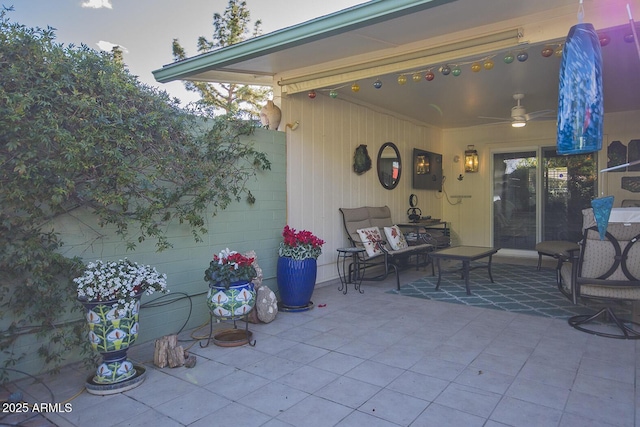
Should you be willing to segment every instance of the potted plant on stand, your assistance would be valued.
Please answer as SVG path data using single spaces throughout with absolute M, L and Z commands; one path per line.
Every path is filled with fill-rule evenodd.
M 234 321 L 234 329 L 213 335 L 213 322 L 211 322 L 210 338 L 212 337 L 217 345 L 226 346 L 234 346 L 250 343 L 251 333 L 248 329 L 248 321 L 244 334 L 236 329 L 236 320 L 241 319 L 247 320 L 247 316 L 255 306 L 256 292 L 252 279 L 256 277 L 256 271 L 253 265 L 255 259 L 227 248 L 218 254 L 214 254 L 213 259 L 210 263 L 209 268 L 205 270 L 204 280 L 209 283 L 209 290 L 207 296 L 207 302 L 211 315 L 219 319 Z
M 140 299 L 144 293 L 167 292 L 166 275 L 158 273 L 154 267 L 144 266 L 125 258 L 124 260 L 105 262 L 98 260 L 87 265 L 82 276 L 72 279 L 77 286 L 78 299 L 86 309 L 85 315 L 89 326 L 89 339 L 94 350 L 101 353 L 103 361 L 97 368 L 94 376 L 87 382 L 86 387 L 89 392 L 95 394 L 110 394 L 130 389 L 140 384 L 144 378 L 144 368 L 135 366 L 127 357 L 127 351 L 137 338 L 139 326 Z
M 325 242 L 309 231 L 303 230 L 298 232 L 287 225 L 283 231 L 283 241 L 279 246 L 277 270 L 277 278 L 280 300 L 280 310 L 285 311 L 305 311 L 314 307 L 311 301 L 317 274 L 317 259 L 322 251 L 322 246 Z

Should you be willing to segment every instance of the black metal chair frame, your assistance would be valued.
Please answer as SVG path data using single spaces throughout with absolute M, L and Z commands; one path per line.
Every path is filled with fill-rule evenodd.
M 582 273 L 585 254 L 589 250 L 585 247 L 589 241 L 587 237 L 589 231 L 598 233 L 598 229 L 594 226 L 584 230 L 583 240 L 581 241 L 582 249 L 570 251 L 569 256 L 566 260 L 572 262 L 571 277 L 571 294 L 566 291 L 559 282 L 558 287 L 563 294 L 577 304 L 581 298 L 595 300 L 603 302 L 608 305 L 594 314 L 577 315 L 568 319 L 569 325 L 578 330 L 599 336 L 621 339 L 640 339 L 640 332 L 633 329 L 630 325 L 640 326 L 640 324 L 627 319 L 622 319 L 616 315 L 610 305 L 615 302 L 632 301 L 622 298 L 609 298 L 581 295 L 580 289 L 582 285 L 589 285 L 620 288 L 629 287 L 640 287 L 640 280 L 631 273 L 627 265 L 628 254 L 636 241 L 640 238 L 640 233 L 632 238 L 623 250 L 617 239 L 607 231 L 605 237 L 613 246 L 615 253 L 610 268 L 597 278 L 583 277 Z M 620 335 L 589 328 L 585 326 L 599 318 L 614 324 L 621 331 Z M 609 278 L 619 267 L 627 280 L 613 280 Z

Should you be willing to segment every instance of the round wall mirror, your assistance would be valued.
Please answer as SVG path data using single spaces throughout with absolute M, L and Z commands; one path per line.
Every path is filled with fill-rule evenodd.
M 401 174 L 401 160 L 399 151 L 395 144 L 388 142 L 383 144 L 379 151 L 377 159 L 377 170 L 379 181 L 384 188 L 390 190 L 395 188 L 399 181 Z

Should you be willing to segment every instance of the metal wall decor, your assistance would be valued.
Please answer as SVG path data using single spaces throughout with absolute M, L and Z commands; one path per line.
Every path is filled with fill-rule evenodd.
M 372 161 L 368 153 L 367 146 L 361 143 L 356 149 L 354 154 L 354 158 L 353 169 L 356 174 L 360 175 L 371 169 Z

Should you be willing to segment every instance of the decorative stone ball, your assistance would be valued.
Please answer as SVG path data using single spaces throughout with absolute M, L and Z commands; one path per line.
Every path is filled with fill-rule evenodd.
M 269 323 L 275 319 L 278 311 L 277 299 L 275 293 L 267 286 L 262 286 L 257 290 L 256 303 L 257 314 L 259 320 L 265 323 Z

